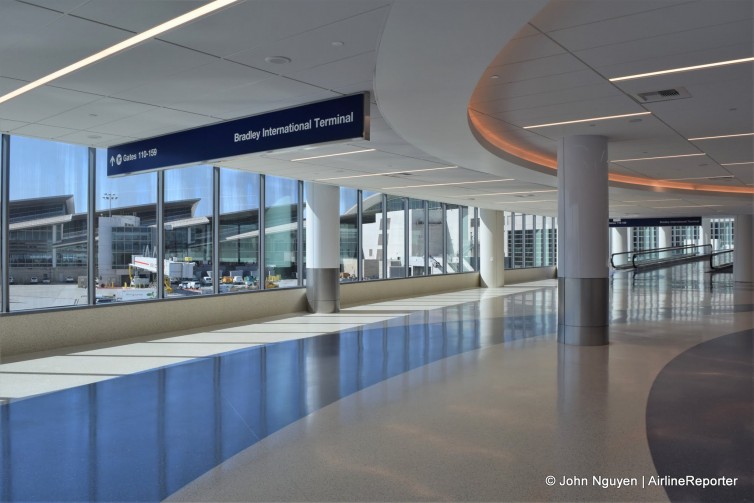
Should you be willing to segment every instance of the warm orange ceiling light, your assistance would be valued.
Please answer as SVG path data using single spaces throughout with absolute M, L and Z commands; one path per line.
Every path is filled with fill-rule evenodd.
M 467 111 L 470 123 L 477 132 L 488 142 L 495 147 L 518 158 L 543 167 L 555 170 L 557 169 L 557 159 L 522 147 L 505 138 L 501 134 L 485 124 L 483 120 L 484 115 L 469 108 Z M 615 174 L 610 172 L 607 179 L 612 182 L 656 189 L 671 189 L 741 195 L 754 195 L 754 187 L 736 187 L 663 180 Z

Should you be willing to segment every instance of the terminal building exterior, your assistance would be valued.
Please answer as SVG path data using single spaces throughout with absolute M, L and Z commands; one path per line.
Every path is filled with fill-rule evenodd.
M 224 0 L 112 2 L 104 0 L 6 0 L 0 4 L 0 501 L 754 501 L 754 79 L 754 3 L 750 0 L 615 0 Z

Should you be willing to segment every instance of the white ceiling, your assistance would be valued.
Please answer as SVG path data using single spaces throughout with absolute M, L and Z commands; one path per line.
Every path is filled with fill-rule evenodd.
M 555 137 L 582 132 L 608 134 L 612 159 L 701 152 L 708 156 L 658 162 L 611 163 L 613 173 L 658 178 L 735 177 L 708 183 L 743 186 L 754 183 L 754 165 L 723 166 L 719 164 L 754 159 L 752 138 L 689 143 L 687 137 L 753 130 L 752 64 L 613 84 L 604 77 L 752 55 L 752 1 L 713 0 L 697 2 L 645 1 L 571 1 L 517 0 L 473 3 L 451 0 L 244 0 L 0 105 L 0 132 L 102 147 L 360 91 L 372 91 L 371 141 L 357 141 L 305 150 L 309 156 L 369 148 L 375 152 L 300 161 L 301 151 L 279 152 L 222 161 L 223 166 L 428 199 L 550 215 L 556 212 L 555 176 L 525 162 L 512 163 L 486 152 L 472 136 L 466 118 L 467 107 L 482 114 L 503 135 L 544 155 L 553 155 Z M 203 0 L 1 0 L 0 5 L 0 90 L 3 94 L 153 26 L 207 3 Z M 705 214 L 751 212 L 752 198 L 654 192 L 611 188 L 611 216 Z M 646 110 L 654 112 L 639 122 L 525 131 L 520 127 L 531 123 Z M 629 94 L 680 86 L 688 88 L 692 98 L 641 106 Z M 266 56 L 287 56 L 292 62 L 281 66 L 265 62 Z

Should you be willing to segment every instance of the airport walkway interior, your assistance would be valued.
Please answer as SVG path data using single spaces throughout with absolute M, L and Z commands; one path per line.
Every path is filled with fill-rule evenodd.
M 754 502 L 754 0 L 0 0 L 0 502 L 125 501 L 221 502 L 434 501 Z

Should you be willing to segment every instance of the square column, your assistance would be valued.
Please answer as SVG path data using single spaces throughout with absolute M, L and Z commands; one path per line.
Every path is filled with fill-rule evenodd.
M 608 296 L 609 290 L 608 267 L 608 200 L 607 137 L 592 135 L 577 135 L 559 139 L 558 145 L 558 302 L 558 341 L 565 344 L 592 346 L 608 344 Z

